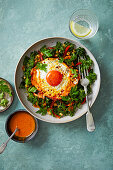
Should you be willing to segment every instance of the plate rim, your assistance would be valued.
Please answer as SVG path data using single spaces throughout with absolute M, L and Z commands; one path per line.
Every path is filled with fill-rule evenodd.
M 36 118 L 45 122 L 58 124 L 61 123 L 59 124 L 63 123 L 67 123 L 75 120 L 81 117 L 85 114 L 86 114 L 86 112 L 82 114 L 77 117 L 76 117 L 71 120 L 67 120 L 63 121 L 60 119 L 62 121 L 58 122 L 51 122 L 51 120 L 49 121 L 50 120 L 45 120 L 42 118 L 35 116 L 26 106 L 21 99 L 20 95 L 18 93 L 16 81 L 16 76 L 18 67 L 21 60 L 24 56 L 26 52 L 27 53 L 28 52 L 30 48 L 34 47 L 37 43 L 39 43 L 43 41 L 45 41 L 49 39 L 54 39 L 52 40 L 57 39 L 61 39 L 65 41 L 67 40 L 68 41 L 72 41 L 76 46 L 76 42 L 78 44 L 87 50 L 93 57 L 96 62 L 97 66 L 98 66 L 99 72 L 98 76 L 99 82 L 97 90 L 96 95 L 94 98 L 93 102 L 91 103 L 90 108 L 91 108 L 95 101 L 99 93 L 101 81 L 100 70 L 99 66 L 94 56 L 90 51 L 89 49 L 79 42 L 78 41 L 63 37 L 48 37 L 43 39 L 42 39 L 38 41 L 37 41 L 34 43 L 29 47 L 28 47 L 19 59 L 19 61 L 17 63 L 14 76 L 14 80 L 15 80 L 14 82 L 16 93 L 19 99 L 19 100 L 24 107 L 30 114 Z

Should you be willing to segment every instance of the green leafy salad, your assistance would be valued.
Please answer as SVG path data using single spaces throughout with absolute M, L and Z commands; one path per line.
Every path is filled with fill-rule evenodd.
M 27 98 L 33 105 L 35 107 L 39 108 L 37 112 L 35 113 L 39 113 L 43 115 L 49 114 L 57 118 L 61 118 L 61 117 L 69 115 L 70 116 L 74 116 L 75 112 L 76 109 L 80 107 L 80 105 L 85 103 L 85 99 L 86 95 L 83 88 L 80 83 L 80 76 L 78 71 L 78 67 L 80 64 L 81 73 L 85 69 L 87 69 L 89 73 L 90 74 L 86 77 L 89 81 L 88 90 L 88 94 L 92 92 L 91 87 L 91 86 L 95 81 L 97 77 L 95 73 L 93 71 L 93 62 L 87 54 L 84 48 L 78 47 L 80 48 L 75 48 L 75 45 L 67 41 L 62 44 L 62 43 L 57 41 L 56 46 L 50 47 L 44 46 L 38 51 L 31 52 L 30 57 L 26 56 L 25 56 L 22 69 L 23 70 L 23 74 L 22 81 L 20 85 L 20 88 L 26 89 L 27 94 Z M 71 87 L 70 92 L 66 95 L 62 95 L 61 94 L 60 99 L 50 97 L 45 95 L 46 96 L 41 95 L 44 94 L 37 87 L 33 85 L 31 80 L 32 76 L 31 71 L 33 68 L 43 70 L 46 75 L 47 71 L 47 64 L 43 62 L 42 61 L 46 59 L 53 58 L 57 58 L 59 63 L 65 63 L 68 67 L 73 75 L 73 79 L 78 79 L 78 83 L 75 86 Z M 80 58 L 78 63 L 78 57 Z
M 6 95 L 7 97 L 7 93 L 11 98 L 12 94 L 11 91 L 6 82 L 7 81 L 1 80 L 0 81 L 0 106 L 5 107 L 6 107 L 9 101 L 8 102 Z

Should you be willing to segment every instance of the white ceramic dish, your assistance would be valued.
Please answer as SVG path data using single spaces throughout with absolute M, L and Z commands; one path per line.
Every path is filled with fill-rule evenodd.
M 6 92 L 5 95 L 5 97 L 8 101 L 8 103 L 6 107 L 0 106 L 0 112 L 3 112 L 8 109 L 11 105 L 13 101 L 14 96 L 13 89 L 10 83 L 6 80 L 0 77 L 0 82 L 2 80 L 6 82 L 5 84 L 8 86 L 11 91 L 12 95 L 13 96 L 9 96 Z
M 74 44 L 75 44 L 76 47 L 83 47 L 86 51 L 87 53 L 93 61 L 94 63 L 94 71 L 97 75 L 97 79 L 93 85 L 92 88 L 92 93 L 93 94 L 89 95 L 89 102 L 91 107 L 95 101 L 99 91 L 100 85 L 100 72 L 99 67 L 94 57 L 90 51 L 83 45 L 80 43 L 73 40 L 67 39 L 68 38 L 56 37 L 52 37 L 54 38 L 50 38 L 44 39 L 39 41 L 34 44 L 28 49 L 27 50 L 20 59 L 17 65 L 15 75 L 15 86 L 17 94 L 19 99 L 23 105 L 27 110 L 30 113 L 37 118 L 46 122 L 57 123 L 64 123 L 72 121 L 79 118 L 80 117 L 84 114 L 86 113 L 87 109 L 86 104 L 83 104 L 80 109 L 77 109 L 74 116 L 72 117 L 68 116 L 62 117 L 64 118 L 59 119 L 47 114 L 48 115 L 42 116 L 41 114 L 37 114 L 36 112 L 38 109 L 32 106 L 32 105 L 27 99 L 27 95 L 23 89 L 19 89 L 20 81 L 21 83 L 21 78 L 23 74 L 22 68 L 24 57 L 27 56 L 25 55 L 30 56 L 30 52 L 35 51 L 33 50 L 38 51 L 43 45 L 52 46 L 56 45 L 56 42 L 59 41 L 62 43 L 66 41 L 68 41 Z

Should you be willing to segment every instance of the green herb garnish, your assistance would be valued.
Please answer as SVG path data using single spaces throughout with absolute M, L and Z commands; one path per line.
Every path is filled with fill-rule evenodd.
M 4 93 L 2 91 L 0 94 L 0 99 L 3 99 L 4 95 Z
M 3 81 L 5 82 L 1 81 L 0 82 L 0 94 L 1 92 L 5 93 L 5 92 L 9 94 L 9 96 L 12 96 L 11 91 L 8 86 L 9 85 L 3 84 L 7 82 Z
M 86 69 L 87 70 L 92 66 L 93 62 L 90 58 L 87 58 L 87 60 L 85 59 L 80 59 L 81 64 L 82 63 L 80 67 L 81 68 L 81 72 L 82 72 Z
M 28 90 L 28 92 L 36 92 L 37 88 L 33 86 L 34 87 L 29 87 Z
M 35 102 L 39 102 L 38 101 L 37 97 L 32 94 L 34 93 L 28 93 L 28 98 L 27 96 L 28 101 L 30 101 L 33 105 L 37 103 Z
M 47 72 L 47 64 L 38 63 L 37 62 L 36 69 L 45 70 L 43 71 Z
M 1 99 L 0 104 L 0 106 L 6 107 L 8 103 L 8 100 L 6 99 Z
M 6 83 L 4 80 L 1 80 L 0 83 L 0 85 Z
M 78 77 L 78 73 L 77 73 L 76 69 L 70 69 L 72 72 L 73 75 L 74 73 L 73 78 Z
M 90 72 L 88 76 L 87 77 L 88 81 L 89 80 L 90 85 L 94 83 L 97 78 L 97 76 L 94 72 Z
M 9 101 L 5 98 L 5 93 L 8 93 L 10 97 L 11 95 L 12 97 L 12 93 L 10 89 L 4 80 L 1 80 L 0 83 L 0 106 L 6 107 Z

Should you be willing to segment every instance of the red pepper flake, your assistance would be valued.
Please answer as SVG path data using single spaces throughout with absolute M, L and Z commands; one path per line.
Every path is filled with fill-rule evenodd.
M 60 116 L 54 113 L 53 109 L 52 111 L 53 115 L 58 118 L 60 119 Z
M 54 104 L 56 100 L 53 100 L 51 104 L 50 105 L 51 110 L 52 109 Z
M 89 67 L 88 72 L 90 72 L 91 68 L 92 67 Z
M 83 62 L 78 62 L 75 66 L 81 65 L 82 63 Z
M 54 49 L 54 47 L 48 47 L 48 49 Z
M 52 112 L 54 116 L 60 119 L 60 116 L 54 113 L 53 108 L 53 106 L 56 100 L 53 100 L 50 106 L 50 109 L 52 109 Z
M 25 67 L 23 64 L 22 69 L 24 72 Z
M 70 45 L 66 47 L 64 53 L 63 57 L 65 57 L 69 48 L 70 48 Z
M 70 103 L 65 106 L 71 106 L 75 103 L 73 102 Z
M 85 97 L 82 103 L 80 104 L 84 104 L 86 101 L 86 97 Z
M 43 58 L 42 56 L 43 56 L 39 50 L 39 55 L 42 62 Z
M 50 99 L 55 100 L 56 102 L 57 98 L 55 95 L 54 97 L 50 97 Z

